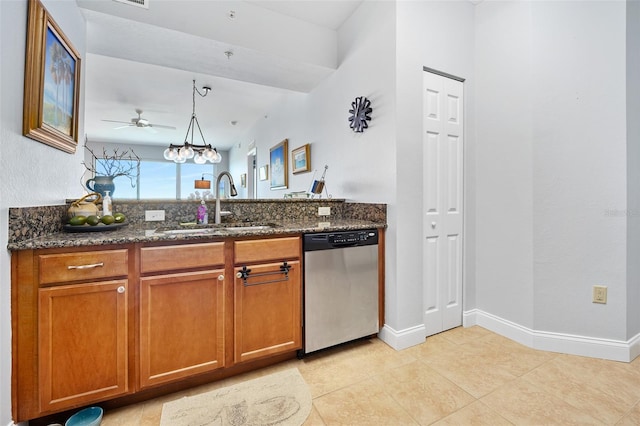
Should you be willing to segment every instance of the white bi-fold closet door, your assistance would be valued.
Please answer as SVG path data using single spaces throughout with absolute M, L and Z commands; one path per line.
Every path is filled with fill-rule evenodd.
M 463 220 L 463 157 L 464 151 L 463 82 L 449 77 L 434 73 L 425 70 L 423 89 L 423 221 L 423 293 L 424 323 L 428 336 L 462 325 Z

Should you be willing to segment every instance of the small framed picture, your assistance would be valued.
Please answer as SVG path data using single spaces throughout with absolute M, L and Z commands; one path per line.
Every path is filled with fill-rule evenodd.
M 247 175 L 248 174 L 244 173 L 242 174 L 241 175 L 241 187 L 246 188 L 247 186 Z
M 310 157 L 310 144 L 307 144 L 293 150 L 292 151 L 292 172 L 295 174 L 300 173 L 307 172 L 311 170 Z
M 268 168 L 269 168 L 268 164 L 259 168 L 259 177 L 260 181 L 264 181 L 268 179 Z

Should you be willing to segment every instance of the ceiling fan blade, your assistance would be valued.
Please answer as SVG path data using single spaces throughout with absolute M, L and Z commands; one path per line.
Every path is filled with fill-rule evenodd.
M 119 127 L 114 127 L 114 130 L 117 130 L 125 128 L 131 127 L 131 124 L 127 124 L 129 125 L 117 126 Z
M 165 129 L 170 129 L 174 130 L 177 128 L 173 126 L 160 125 L 154 124 L 149 123 L 151 124 L 148 124 L 148 127 L 160 128 Z
M 147 132 L 154 134 L 156 134 L 159 132 L 153 128 L 149 125 L 150 126 L 144 126 L 143 129 Z
M 113 129 L 120 129 L 128 127 L 137 127 L 150 130 L 154 133 L 158 132 L 154 129 L 169 129 L 174 130 L 177 128 L 173 126 L 159 125 L 150 123 L 147 119 L 141 117 L 142 111 L 141 109 L 136 109 L 137 117 L 132 118 L 130 122 L 124 121 L 103 119 L 102 121 L 122 124 L 122 126 Z
M 109 122 L 125 124 L 130 124 L 130 122 L 115 120 L 111 120 L 103 119 L 100 121 Z

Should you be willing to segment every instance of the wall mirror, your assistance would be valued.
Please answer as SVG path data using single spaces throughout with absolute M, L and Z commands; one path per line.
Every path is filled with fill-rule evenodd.
M 292 18 L 287 1 L 268 6 L 276 8 L 270 12 L 255 2 L 237 2 L 236 17 L 231 19 L 228 2 L 190 2 L 186 5 L 178 1 L 155 2 L 142 14 L 134 7 L 122 3 L 76 0 L 87 23 L 84 119 L 84 131 L 89 144 L 94 147 L 108 144 L 131 148 L 143 159 L 142 168 L 176 167 L 170 163 L 162 165 L 161 152 L 172 143 L 183 143 L 192 111 L 192 80 L 200 90 L 204 84 L 213 88 L 207 98 L 196 98 L 197 115 L 205 141 L 222 153 L 223 161 L 215 167 L 213 173 L 229 169 L 229 151 L 240 143 L 246 146 L 243 136 L 285 95 L 293 92 L 306 93 L 335 70 L 337 61 L 335 41 L 337 22 L 343 22 L 362 1 L 348 1 L 324 14 L 335 21 L 321 27 L 308 21 L 321 10 L 326 11 L 326 2 L 312 1 L 305 4 L 304 13 Z M 246 160 L 240 160 L 247 177 L 245 196 L 255 196 L 260 180 L 254 165 L 257 155 L 248 155 Z M 174 184 L 197 172 L 198 167 L 183 164 L 180 171 L 172 174 Z M 269 15 L 268 27 L 259 30 L 246 25 L 254 19 L 263 19 Z M 146 198 L 146 194 L 161 195 L 145 189 L 147 185 L 142 180 L 139 197 Z M 289 32 L 296 27 L 296 40 L 281 36 Z M 153 178 L 155 187 L 159 192 L 165 183 Z M 180 188 L 174 197 L 184 198 L 185 189 Z M 116 189 L 115 197 L 126 194 Z

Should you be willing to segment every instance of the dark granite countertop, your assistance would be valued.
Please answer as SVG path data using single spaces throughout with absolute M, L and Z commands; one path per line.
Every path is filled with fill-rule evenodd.
M 267 229 L 239 229 L 229 230 L 224 227 L 235 226 L 239 227 L 253 225 L 248 223 L 229 223 L 221 225 L 215 225 L 191 227 L 184 227 L 176 226 L 171 229 L 194 229 L 193 233 L 172 234 L 159 232 L 158 229 L 166 229 L 161 225 L 151 229 L 149 224 L 142 226 L 133 224 L 112 230 L 85 232 L 59 232 L 40 237 L 9 243 L 7 248 L 14 251 L 20 250 L 73 247 L 146 242 L 206 240 L 255 236 L 264 236 L 350 230 L 356 230 L 386 227 L 384 223 L 353 219 L 334 219 L 325 222 L 308 220 L 302 220 L 270 221 L 274 226 Z

